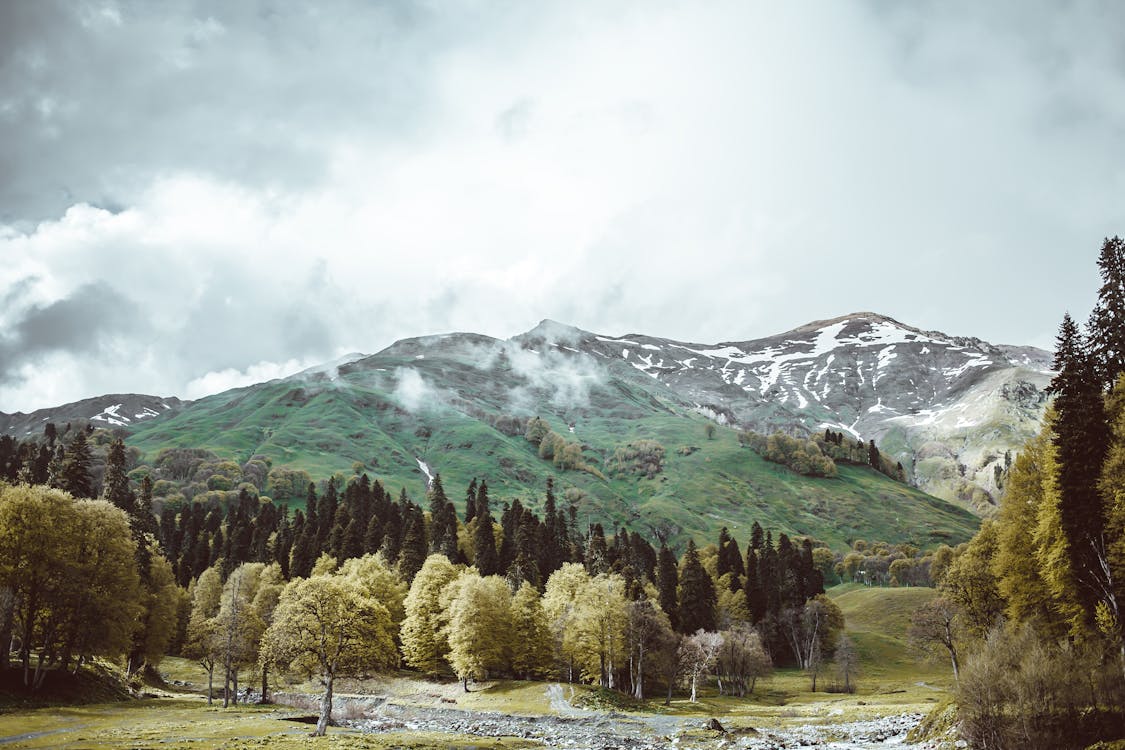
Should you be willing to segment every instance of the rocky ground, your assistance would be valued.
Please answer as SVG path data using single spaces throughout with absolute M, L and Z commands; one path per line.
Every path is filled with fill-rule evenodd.
M 856 750 L 904 745 L 906 735 L 923 717 L 918 714 L 894 715 L 877 719 L 829 724 L 811 724 L 758 730 L 748 727 L 709 728 L 709 720 L 696 717 L 662 716 L 579 710 L 571 707 L 559 696 L 552 696 L 552 707 L 558 715 L 522 716 L 496 712 L 467 711 L 456 707 L 407 706 L 389 702 L 379 697 L 337 698 L 335 713 L 343 725 L 369 732 L 436 732 L 484 737 L 517 737 L 541 742 L 548 747 L 570 750 L 647 750 L 659 748 L 745 748 L 749 750 L 792 748 L 831 748 L 835 750 Z

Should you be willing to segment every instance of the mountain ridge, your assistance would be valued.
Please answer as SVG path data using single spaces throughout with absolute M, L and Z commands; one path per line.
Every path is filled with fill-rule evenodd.
M 472 413 L 528 417 L 540 408 L 553 409 L 569 428 L 592 411 L 580 404 L 593 387 L 612 377 L 647 392 L 654 403 L 667 399 L 670 410 L 689 409 L 722 424 L 757 430 L 810 434 L 828 429 L 875 442 L 905 466 L 913 485 L 985 516 L 996 506 L 1007 461 L 1037 428 L 1045 407 L 1050 355 L 1033 347 L 995 345 L 976 338 L 923 330 L 878 313 L 863 311 L 812 322 L 760 339 L 701 344 L 633 333 L 610 337 L 546 318 L 528 331 L 504 340 L 465 331 L 404 338 L 371 355 L 352 354 L 272 382 L 298 384 L 355 380 L 382 385 L 399 407 L 418 407 L 431 398 Z M 0 415 L 0 430 L 23 438 L 43 422 L 82 419 L 143 432 L 136 424 L 166 411 L 174 415 L 204 402 L 233 402 L 255 384 L 190 402 L 139 395 L 98 397 L 27 415 Z M 607 401 L 601 405 L 608 413 L 624 411 Z M 427 368 L 426 357 L 445 364 Z

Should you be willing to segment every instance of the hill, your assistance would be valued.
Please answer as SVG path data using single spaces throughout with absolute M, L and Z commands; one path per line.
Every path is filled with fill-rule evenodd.
M 714 423 L 701 406 L 625 359 L 598 353 L 597 336 L 546 322 L 529 333 L 505 342 L 467 333 L 403 340 L 374 356 L 212 396 L 134 428 L 127 441 L 151 459 L 166 447 L 205 448 L 242 463 L 257 455 L 267 456 L 275 466 L 301 467 L 317 478 L 358 468 L 379 478 L 395 493 L 401 486 L 419 500 L 431 475 L 440 472 L 449 496 L 459 500 L 472 477 L 487 477 L 493 498 L 520 499 L 538 510 L 548 476 L 555 477 L 558 495 L 577 506 L 580 520 L 624 525 L 675 538 L 713 539 L 721 525 L 744 537 L 753 521 L 790 534 L 812 535 L 840 548 L 856 537 L 908 541 L 924 546 L 967 539 L 977 525 L 971 513 L 862 467 L 841 465 L 837 479 L 818 479 L 797 475 L 740 447 L 734 429 L 719 429 L 707 436 Z M 539 448 L 523 436 L 530 416 L 541 416 L 561 441 L 580 445 L 574 465 L 541 457 Z M 620 460 L 629 443 L 653 440 L 664 449 L 660 472 L 635 472 Z

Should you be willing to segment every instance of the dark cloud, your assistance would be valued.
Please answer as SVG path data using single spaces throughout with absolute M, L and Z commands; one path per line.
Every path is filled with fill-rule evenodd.
M 430 19 L 424 7 L 403 3 L 180 2 L 172 4 L 15 0 L 0 4 L 0 184 L 0 222 L 34 221 L 58 215 L 73 203 L 128 206 L 153 176 L 181 169 L 211 174 L 249 185 L 307 186 L 322 177 L 336 139 L 359 133 L 408 138 L 424 105 L 427 60 L 441 49 L 444 34 L 441 19 Z
M 104 282 L 98 281 L 80 287 L 67 297 L 47 305 L 34 305 L 12 316 L 9 309 L 0 310 L 7 317 L 16 320 L 0 338 L 0 382 L 7 383 L 19 378 L 19 368 L 48 354 L 97 355 L 109 337 L 134 335 L 144 327 L 133 303 Z

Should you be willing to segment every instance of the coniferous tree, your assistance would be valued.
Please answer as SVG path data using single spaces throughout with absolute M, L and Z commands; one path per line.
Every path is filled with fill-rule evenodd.
M 679 578 L 674 553 L 663 543 L 657 555 L 656 574 L 656 583 L 659 596 L 659 602 L 661 609 L 666 613 L 674 629 L 678 620 L 678 594 Z
M 714 631 L 716 627 L 716 594 L 712 580 L 702 565 L 694 541 L 689 539 L 680 575 L 679 588 L 679 632 L 686 634 L 694 633 L 698 630 Z
M 589 575 L 594 576 L 609 572 L 608 550 L 602 525 L 596 523 L 590 527 L 585 554 L 585 565 Z
M 764 618 L 767 608 L 767 601 L 765 592 L 759 572 L 758 558 L 753 549 L 748 548 L 746 558 L 746 576 L 744 587 L 747 605 L 750 613 L 752 624 L 758 624 Z
M 870 439 L 868 447 L 868 459 L 871 466 L 877 470 L 880 470 L 881 464 L 879 451 L 873 439 Z
M 487 482 L 483 480 L 476 491 L 475 529 L 473 535 L 474 564 L 481 576 L 485 577 L 499 573 L 499 559 L 495 544 L 495 538 L 493 530 L 493 518 L 490 512 L 489 505 Z
M 319 522 L 318 539 L 318 551 L 323 552 L 329 550 L 331 532 L 336 522 L 336 515 L 338 507 L 338 493 L 334 477 L 329 477 L 324 496 L 321 500 L 318 509 Z
M 476 517 L 477 511 L 477 496 L 478 490 L 476 477 L 474 477 L 467 488 L 465 504 L 465 521 L 466 527 Z
M 1102 281 L 1097 300 L 1089 321 L 1089 345 L 1097 375 L 1104 389 L 1109 390 L 1125 371 L 1125 240 L 1115 237 L 1105 239 L 1097 262 Z
M 124 511 L 132 518 L 136 515 L 135 505 L 135 497 L 129 486 L 124 445 L 120 438 L 116 438 L 112 443 L 107 454 L 102 493 L 102 498 Z
M 420 509 L 413 508 L 406 515 L 404 536 L 398 563 L 401 576 L 406 582 L 410 582 L 422 567 L 427 557 L 427 547 L 425 533 L 424 520 Z
M 1105 514 L 1097 484 L 1108 447 L 1109 434 L 1102 392 L 1093 357 L 1089 354 L 1083 337 L 1071 317 L 1066 314 L 1060 327 L 1054 364 L 1057 373 L 1050 386 L 1057 415 L 1054 438 L 1058 459 L 1059 520 L 1067 541 L 1071 567 L 1080 589 L 1079 598 L 1088 619 L 1092 620 L 1098 596 L 1100 570 L 1095 549 L 1104 532 Z
M 439 472 L 433 479 L 428 494 L 431 517 L 430 553 L 436 553 L 447 554 L 450 549 L 450 536 L 453 541 L 452 549 L 455 549 L 457 529 L 455 516 L 449 513 L 450 505 L 442 484 Z
M 60 441 L 55 447 L 51 458 L 48 464 L 47 484 L 52 488 L 61 489 L 65 489 L 65 478 L 66 452 L 63 444 Z
M 93 481 L 90 474 L 90 466 L 92 457 L 85 430 L 79 429 L 75 437 L 68 448 L 62 470 L 62 488 L 69 492 L 76 498 L 94 498 Z

